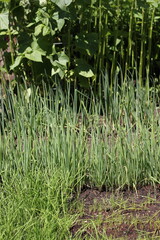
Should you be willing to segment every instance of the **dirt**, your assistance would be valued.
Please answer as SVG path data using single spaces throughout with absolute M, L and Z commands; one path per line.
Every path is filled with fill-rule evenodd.
M 154 187 L 152 186 L 145 186 L 140 188 L 136 190 L 131 190 L 108 192 L 101 192 L 97 190 L 91 189 L 87 189 L 80 194 L 79 199 L 80 202 L 83 206 L 80 212 L 83 212 L 78 218 L 77 220 L 70 230 L 74 240 L 74 237 L 78 237 L 78 239 L 98 239 L 95 237 L 99 236 L 99 239 L 119 239 L 135 240 L 138 239 L 160 239 L 160 184 Z

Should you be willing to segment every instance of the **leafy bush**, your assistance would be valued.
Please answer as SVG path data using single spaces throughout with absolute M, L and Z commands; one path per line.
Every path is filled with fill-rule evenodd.
M 4 43 L 4 36 L 9 36 L 8 40 L 10 54 L 10 61 L 7 57 L 9 53 L 5 53 L 6 61 L 5 60 L 7 71 L 14 71 L 17 80 L 22 78 L 40 84 L 42 79 L 51 83 L 55 82 L 55 77 L 75 82 L 86 88 L 91 84 L 99 81 L 98 79 L 101 72 L 107 70 L 109 77 L 111 86 L 114 84 L 115 76 L 123 74 L 125 81 L 129 78 L 135 78 L 138 71 L 140 85 L 146 84 L 149 88 L 149 82 L 152 77 L 159 80 L 159 34 L 160 28 L 158 23 L 160 11 L 159 5 L 159 1 L 155 0 L 142 1 L 118 0 L 91 0 L 87 1 L 77 0 L 50 0 L 46 1 L 20 0 L 11 0 L 7 3 L 3 3 L 1 10 L 0 21 L 0 48 L 4 51 L 6 47 Z

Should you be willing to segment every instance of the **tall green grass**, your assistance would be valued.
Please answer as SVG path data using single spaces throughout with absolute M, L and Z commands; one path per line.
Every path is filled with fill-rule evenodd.
M 160 116 L 155 113 L 157 98 L 153 91 L 149 101 L 145 89 L 135 86 L 132 80 L 129 84 L 123 85 L 121 89 L 115 85 L 113 91 L 108 88 L 107 74 L 103 79 L 102 84 L 99 88 L 99 98 L 93 95 L 87 96 L 75 89 L 73 97 L 71 97 L 69 85 L 67 95 L 58 87 L 48 89 L 44 84 L 43 94 L 36 87 L 24 88 L 18 87 L 15 95 L 11 89 L 6 89 L 1 105 L 0 174 L 2 179 L 0 197 L 0 239 L 70 239 L 69 229 L 77 215 L 71 215 L 70 203 L 74 195 L 85 187 L 93 187 L 110 190 L 117 188 L 121 189 L 125 187 L 131 188 L 146 184 L 153 184 L 160 183 Z
M 137 85 L 136 89 L 131 81 L 129 85 L 124 85 L 119 91 L 116 85 L 113 93 L 107 89 L 107 79 L 102 88 L 100 98 L 94 96 L 94 94 L 87 96 L 83 93 L 75 90 L 72 100 L 69 94 L 66 97 L 60 88 L 50 89 L 43 89 L 44 95 L 42 96 L 39 90 L 34 88 L 22 89 L 18 88 L 17 95 L 7 89 L 6 96 L 3 100 L 3 104 L 1 112 L 1 126 L 3 146 L 1 165 L 4 177 L 11 176 L 14 172 L 25 175 L 29 171 L 34 171 L 38 168 L 53 171 L 60 169 L 64 172 L 64 176 L 68 179 L 68 176 L 73 177 L 76 183 L 86 182 L 86 172 L 88 184 L 100 185 L 104 184 L 108 187 L 118 186 L 126 184 L 130 186 L 133 184 L 138 184 L 149 181 L 156 176 L 157 182 L 159 175 L 159 168 L 158 164 L 159 154 L 159 116 L 156 112 L 156 100 L 153 93 L 152 100 L 148 100 L 148 94 Z M 97 175 L 101 176 L 102 181 L 96 178 Z

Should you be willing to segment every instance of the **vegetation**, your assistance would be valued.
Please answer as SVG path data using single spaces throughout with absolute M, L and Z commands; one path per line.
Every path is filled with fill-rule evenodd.
M 17 89 L 17 96 L 7 89 L 6 93 L 7 97 L 2 106 L 2 128 L 0 156 L 1 156 L 0 165 L 2 181 L 1 188 L 1 201 L 0 205 L 1 223 L 0 231 L 2 239 L 33 239 L 58 239 L 69 239 L 70 235 L 69 230 L 76 219 L 80 206 L 73 204 L 72 201 L 78 192 L 84 187 L 110 190 L 115 189 L 133 188 L 135 189 L 139 186 L 159 183 L 160 175 L 160 164 L 159 160 L 160 152 L 160 132 L 159 115 L 155 113 L 155 101 L 151 102 L 147 102 L 148 96 L 140 89 L 135 89 L 132 82 L 129 86 L 123 89 L 120 96 L 117 92 L 112 96 L 108 96 L 111 102 L 110 112 L 107 116 L 107 108 L 93 96 L 91 99 L 75 89 L 72 108 L 69 103 L 70 94 L 69 96 L 70 89 L 68 87 L 68 98 L 64 96 L 63 92 L 59 88 L 53 89 L 43 89 L 44 97 L 38 94 L 38 89 L 30 88 L 25 90 Z M 81 96 L 81 103 L 77 113 L 77 101 L 79 93 Z M 89 111 L 86 110 L 86 102 L 90 102 Z
M 79 202 L 78 197 L 82 189 L 88 188 L 106 191 L 133 189 L 149 184 L 155 186 L 160 183 L 160 111 L 159 104 L 160 100 L 159 69 L 159 35 L 160 27 L 158 23 L 160 13 L 159 0 L 136 1 L 126 0 L 90 0 L 86 1 L 78 0 L 50 0 L 46 1 L 26 0 L 0 0 L 0 7 L 0 174 L 0 239 L 13 239 L 17 240 L 28 239 L 82 239 L 86 224 L 73 236 L 70 231 L 73 225 L 83 212 L 83 207 Z M 99 235 L 98 229 L 99 223 L 92 221 L 93 235 L 87 239 L 106 239 L 105 233 Z M 118 215 L 114 215 L 110 224 L 114 223 Z M 114 208 L 116 199 L 110 205 Z
M 159 52 L 160 48 L 159 41 L 159 17 L 160 13 L 159 0 L 146 0 L 135 1 L 126 0 L 122 1 L 116 0 L 107 1 L 103 0 L 91 0 L 87 1 L 77 0 L 58 0 L 39 1 L 25 0 L 11 0 L 9 1 L 1 1 L 0 30 L 0 48 L 5 50 L 9 43 L 10 53 L 5 53 L 4 58 L 7 71 L 14 71 L 16 81 L 23 79 L 39 84 L 44 80 L 49 81 L 52 85 L 55 81 L 55 77 L 69 81 L 74 81 L 76 85 L 83 87 L 88 88 L 90 84 L 98 83 L 101 71 L 107 71 L 110 81 L 110 85 L 114 86 L 115 76 L 123 74 L 123 81 L 130 79 L 137 79 L 136 74 L 141 85 L 145 84 L 149 92 L 149 85 L 156 85 L 159 78 Z M 4 36 L 8 36 L 8 41 L 4 42 Z

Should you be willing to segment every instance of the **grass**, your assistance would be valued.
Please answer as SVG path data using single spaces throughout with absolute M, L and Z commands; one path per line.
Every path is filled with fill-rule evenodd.
M 117 90 L 113 93 L 103 86 L 100 100 L 93 95 L 89 97 L 75 89 L 73 100 L 73 104 L 70 104 L 70 93 L 67 98 L 59 88 L 53 89 L 47 89 L 44 85 L 43 97 L 39 90 L 32 87 L 24 89 L 18 88 L 16 96 L 11 89 L 5 91 L 1 103 L 0 174 L 2 179 L 0 195 L 0 239 L 22 239 L 73 239 L 69 230 L 78 217 L 80 206 L 71 204 L 75 195 L 85 186 L 108 190 L 128 188 L 135 188 L 142 185 L 159 183 L 160 175 L 160 131 L 159 116 L 154 113 L 156 106 L 156 99 L 154 93 L 151 97 L 152 100 L 148 101 L 148 96 L 142 88 L 134 88 L 132 83 L 122 88 L 119 94 Z M 98 230 L 96 224 L 92 222 L 95 234 Z M 109 104 L 105 103 L 109 98 Z M 104 81 L 104 86 L 108 85 Z

